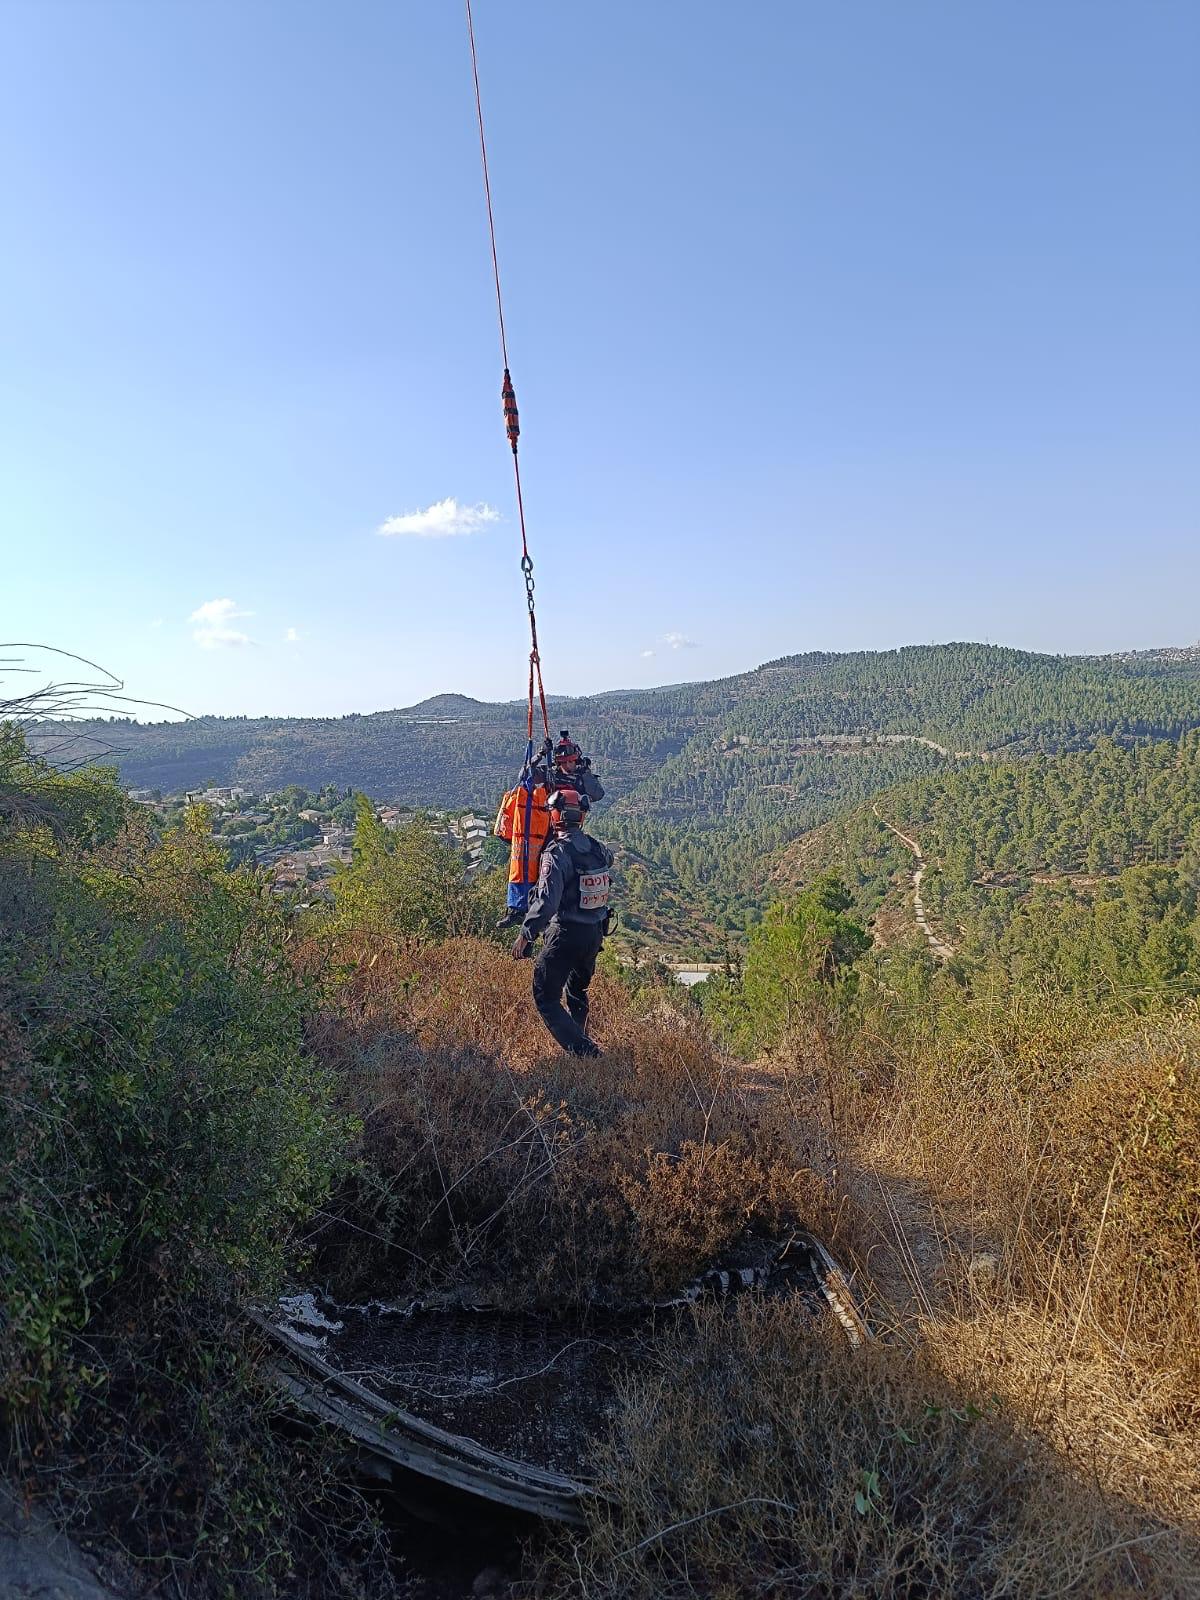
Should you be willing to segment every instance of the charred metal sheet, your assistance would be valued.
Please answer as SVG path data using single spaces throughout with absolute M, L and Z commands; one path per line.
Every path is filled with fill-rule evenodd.
M 412 1471 L 495 1502 L 553 1520 L 579 1523 L 586 1486 L 561 1474 L 544 1471 L 529 1463 L 508 1459 L 465 1437 L 432 1425 L 384 1400 L 380 1395 L 337 1370 L 310 1347 L 293 1339 L 286 1328 L 255 1318 L 292 1359 L 278 1367 L 278 1379 L 302 1411 L 350 1436 L 379 1463 Z
M 618 1374 L 637 1370 L 666 1329 L 686 1325 L 688 1308 L 706 1298 L 721 1299 L 750 1290 L 801 1296 L 818 1312 L 828 1306 L 856 1345 L 867 1333 L 841 1269 L 818 1241 L 798 1232 L 785 1241 L 748 1239 L 739 1257 L 705 1274 L 671 1300 L 626 1310 L 596 1310 L 585 1316 L 513 1315 L 488 1307 L 421 1303 L 341 1305 L 309 1293 L 294 1294 L 254 1317 L 280 1351 L 279 1379 L 300 1408 L 350 1436 L 383 1467 L 409 1469 L 507 1506 L 552 1519 L 577 1523 L 589 1493 L 594 1440 L 602 1433 L 614 1409 Z

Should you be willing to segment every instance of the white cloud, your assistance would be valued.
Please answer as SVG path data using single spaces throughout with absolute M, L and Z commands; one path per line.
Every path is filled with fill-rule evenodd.
M 698 642 L 677 631 L 673 631 L 660 636 L 656 643 L 661 645 L 674 652 L 699 648 Z M 647 648 L 641 651 L 642 659 L 650 659 L 655 657 L 658 653 L 655 648 Z
M 300 641 L 300 636 L 298 630 L 294 627 L 287 627 L 284 637 L 284 642 L 289 643 L 296 643 Z
M 483 502 L 473 505 L 460 505 L 454 497 L 449 497 L 424 509 L 388 518 L 377 528 L 377 533 L 384 537 L 409 536 L 424 538 L 438 538 L 471 534 L 500 519 L 500 512 Z
M 154 619 L 149 623 L 149 627 L 154 630 L 161 629 L 164 623 L 164 619 L 160 617 Z
M 189 620 L 196 625 L 193 631 L 193 640 L 203 648 L 238 647 L 254 643 L 249 636 L 231 626 L 232 621 L 254 614 L 238 607 L 232 599 L 222 598 L 203 602 L 191 615 Z

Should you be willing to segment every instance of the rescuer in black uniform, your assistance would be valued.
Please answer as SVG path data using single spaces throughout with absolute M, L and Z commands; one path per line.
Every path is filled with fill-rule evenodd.
M 589 1007 L 588 989 L 610 917 L 612 852 L 583 831 L 582 822 L 589 800 L 578 789 L 558 788 L 547 800 L 553 836 L 542 851 L 538 880 L 531 893 L 529 909 L 513 947 L 514 959 L 527 958 L 540 934 L 546 937 L 533 971 L 533 995 L 539 1014 L 560 1046 L 573 1054 L 590 1057 L 601 1053 L 586 1032 Z M 566 1010 L 561 1002 L 565 990 Z

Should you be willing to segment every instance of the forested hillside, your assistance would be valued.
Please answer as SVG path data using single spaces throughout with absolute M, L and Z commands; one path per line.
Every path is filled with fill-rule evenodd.
M 1200 884 L 1200 735 L 1190 733 L 1175 741 L 1152 741 L 1125 749 L 1106 737 L 1092 750 L 1017 762 L 961 764 L 928 778 L 887 790 L 814 838 L 800 840 L 781 857 L 776 874 L 777 887 L 787 887 L 834 868 L 850 887 L 861 915 L 877 917 L 892 934 L 912 930 L 912 920 L 892 914 L 909 899 L 913 855 L 888 824 L 919 842 L 926 864 L 921 893 L 930 920 L 955 947 L 960 968 L 986 967 L 1005 980 L 1051 980 L 1068 989 L 1121 988 L 1130 992 L 1200 985 L 1200 922 L 1197 918 L 1197 889 Z
M 796 836 L 853 806 L 881 788 L 940 769 L 945 759 L 919 743 L 871 744 L 814 749 L 769 745 L 760 748 L 699 737 L 615 805 L 604 820 L 610 836 L 651 862 L 703 914 L 726 929 L 740 928 L 748 911 L 760 905 L 771 854 Z
M 977 644 L 951 644 L 886 651 L 788 656 L 728 679 L 551 702 L 553 727 L 568 726 L 593 756 L 608 792 L 603 829 L 629 853 L 629 908 L 632 931 L 712 956 L 761 909 L 775 851 L 893 785 L 962 766 L 1087 750 L 1099 740 L 1175 739 L 1200 724 L 1200 663 L 1151 655 L 1131 660 L 1054 657 Z M 115 721 L 76 725 L 74 751 L 116 761 L 125 785 L 176 791 L 216 783 L 238 783 L 258 792 L 297 784 L 314 791 L 331 784 L 361 790 L 382 803 L 489 809 L 519 769 L 525 745 L 525 707 L 444 694 L 403 710 L 325 719 L 211 719 L 143 725 Z M 45 723 L 31 735 L 36 747 L 55 745 L 65 729 Z
M 1123 737 L 1174 736 L 1195 724 L 1200 684 L 1200 662 L 1177 667 L 1165 662 L 1045 656 L 978 644 L 908 647 L 892 652 L 787 657 L 760 667 L 761 693 L 737 706 L 735 730 L 767 740 L 791 734 L 886 732 L 922 735 L 957 751 L 979 752 L 1071 749 L 1090 742 L 1097 732 Z
M 492 806 L 519 770 L 525 749 L 525 710 L 516 704 L 490 704 L 447 695 L 405 710 L 331 718 L 295 719 L 213 718 L 145 724 L 118 720 L 79 723 L 69 728 L 45 724 L 31 733 L 31 744 L 40 750 L 70 737 L 73 760 L 86 757 L 117 765 L 125 786 L 179 792 L 214 784 L 239 784 L 260 793 L 296 784 L 314 791 L 331 784 L 358 789 L 381 801 L 443 808 Z M 695 725 L 683 707 L 666 714 L 657 700 L 642 705 L 618 706 L 564 701 L 554 704 L 555 727 L 577 723 L 613 791 L 629 788 L 682 746 Z
M 633 847 L 683 891 L 699 912 L 725 930 L 740 927 L 747 912 L 761 907 L 772 854 L 790 840 L 899 782 L 970 762 L 985 771 L 998 756 L 1086 748 L 1102 737 L 1130 739 L 1177 734 L 1198 724 L 1200 682 L 1194 670 L 1136 671 L 1127 664 L 1044 657 L 985 646 L 951 645 L 839 656 L 811 655 L 769 663 L 753 675 L 753 693 L 739 686 L 717 736 L 707 728 L 614 806 L 607 825 L 615 838 Z

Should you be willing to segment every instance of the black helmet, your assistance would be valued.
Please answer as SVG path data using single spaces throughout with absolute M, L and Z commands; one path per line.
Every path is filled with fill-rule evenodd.
M 557 789 L 549 796 L 547 804 L 552 824 L 557 828 L 582 826 L 584 813 L 589 809 L 590 803 L 586 794 L 571 788 L 562 787 Z
M 559 740 L 553 751 L 555 764 L 571 770 L 582 756 L 582 751 L 579 745 L 572 740 L 568 730 L 560 730 Z

